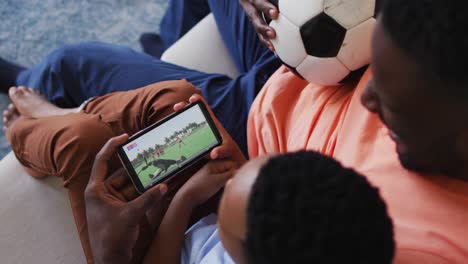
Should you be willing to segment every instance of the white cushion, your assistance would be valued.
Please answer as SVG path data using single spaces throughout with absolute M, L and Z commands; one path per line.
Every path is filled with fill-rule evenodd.
M 219 32 L 213 15 L 211 13 L 201 21 L 185 35 L 181 38 L 168 49 L 164 53 L 161 58 L 164 61 L 170 62 L 187 68 L 194 69 L 204 72 L 211 73 L 218 73 L 226 75 L 232 78 L 238 77 L 239 73 L 231 58 Z
M 85 258 L 80 243 L 66 192 L 58 178 L 54 177 L 49 177 L 44 180 L 37 180 L 28 175 L 22 168 L 14 155 L 10 152 L 0 163 L 0 185 L 2 189 L 0 193 L 0 263 L 85 263 Z

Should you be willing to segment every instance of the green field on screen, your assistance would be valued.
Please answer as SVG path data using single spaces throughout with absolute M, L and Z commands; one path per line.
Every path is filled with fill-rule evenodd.
M 209 147 L 213 145 L 217 142 L 216 138 L 208 125 L 206 125 L 195 130 L 190 134 L 182 138 L 183 143 L 173 143 L 169 146 L 165 148 L 164 154 L 160 155 L 160 157 L 151 157 L 147 159 L 149 164 L 156 159 L 175 160 L 179 160 L 183 155 L 188 160 L 192 160 L 192 157 Z M 145 187 L 151 184 L 151 182 L 158 180 L 179 167 L 177 164 L 170 166 L 168 170 L 157 177 L 152 179 L 149 176 L 150 174 L 155 175 L 159 173 L 160 169 L 152 165 L 150 165 L 144 169 L 146 164 L 143 161 L 135 170 L 138 175 L 143 186 Z

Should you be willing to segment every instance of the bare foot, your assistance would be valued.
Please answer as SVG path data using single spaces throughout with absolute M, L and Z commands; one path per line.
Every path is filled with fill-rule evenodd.
M 9 90 L 9 96 L 13 102 L 18 112 L 25 117 L 36 118 L 46 117 L 50 116 L 63 115 L 71 113 L 76 113 L 78 108 L 68 109 L 60 108 L 52 104 L 35 90 L 21 86 L 19 87 L 11 87 Z
M 7 140 L 10 145 L 12 145 L 11 138 L 11 134 L 12 128 L 17 121 L 20 117 L 21 115 L 13 104 L 10 104 L 7 108 L 7 109 L 3 111 L 3 131 Z M 28 167 L 23 165 L 23 167 L 27 173 L 34 177 L 39 178 L 45 177 L 46 175 L 42 173 L 36 171 Z

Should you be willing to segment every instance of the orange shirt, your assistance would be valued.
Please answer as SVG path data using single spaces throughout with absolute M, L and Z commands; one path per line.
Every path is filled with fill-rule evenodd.
M 329 87 L 318 87 L 299 79 L 283 66 L 270 79 L 257 97 L 250 111 L 248 123 L 248 142 L 250 158 L 267 153 L 277 153 L 307 149 L 315 150 L 338 160 L 344 165 L 355 169 L 366 176 L 378 188 L 387 204 L 394 223 L 397 248 L 395 263 L 468 263 L 468 183 L 442 176 L 419 175 L 408 171 L 401 166 L 395 149 L 395 145 L 388 135 L 388 131 L 376 115 L 367 111 L 360 103 L 360 97 L 371 76 L 371 72 L 367 71 L 357 86 Z

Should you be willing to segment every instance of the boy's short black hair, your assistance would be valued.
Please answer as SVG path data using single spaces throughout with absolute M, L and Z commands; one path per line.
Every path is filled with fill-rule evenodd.
M 422 68 L 425 77 L 445 85 L 438 90 L 445 92 L 455 98 L 463 94 L 466 100 L 468 96 L 468 75 L 465 67 L 468 61 L 468 36 L 466 32 L 468 25 L 468 1 L 464 0 L 386 0 L 383 8 L 382 19 L 384 27 L 396 44 L 409 56 L 414 59 Z M 447 87 L 451 85 L 451 89 L 442 89 Z
M 274 157 L 267 162 L 260 171 L 257 179 L 252 188 L 247 215 L 247 234 L 245 246 L 250 263 L 258 264 L 313 263 L 359 263 L 380 264 L 391 263 L 395 248 L 392 222 L 387 213 L 387 209 L 376 188 L 372 187 L 366 179 L 352 170 L 343 168 L 337 161 L 314 152 L 299 152 Z

